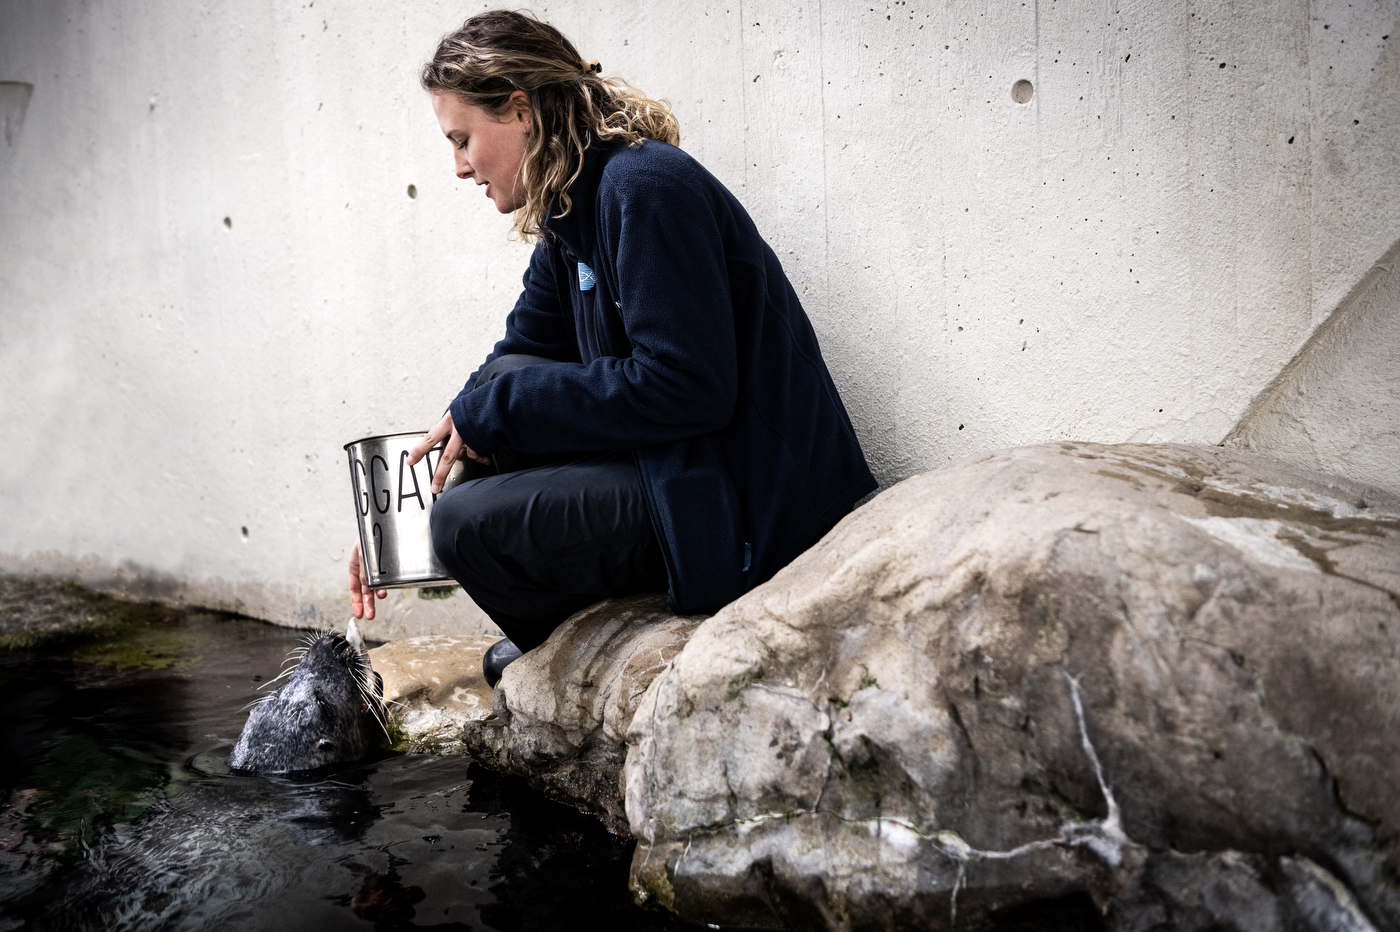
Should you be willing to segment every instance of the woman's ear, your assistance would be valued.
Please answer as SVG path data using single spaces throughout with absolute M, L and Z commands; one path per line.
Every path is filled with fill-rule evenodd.
M 532 114 L 529 96 L 524 91 L 514 90 L 507 101 L 508 112 L 513 120 L 523 124 L 523 128 L 528 134 L 532 125 Z

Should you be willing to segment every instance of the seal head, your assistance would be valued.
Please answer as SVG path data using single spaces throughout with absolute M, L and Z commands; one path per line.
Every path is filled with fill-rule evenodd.
M 345 637 L 329 632 L 310 643 L 295 666 L 286 671 L 287 681 L 255 704 L 227 763 L 232 769 L 272 773 L 312 770 L 365 757 L 383 732 L 382 679 L 372 670 L 366 646 L 352 619 Z

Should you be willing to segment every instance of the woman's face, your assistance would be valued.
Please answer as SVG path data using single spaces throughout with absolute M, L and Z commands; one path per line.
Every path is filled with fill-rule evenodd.
M 532 121 L 528 98 L 521 90 L 511 95 L 506 111 L 499 117 L 450 93 L 436 92 L 431 94 L 432 105 L 442 131 L 454 146 L 455 173 L 459 178 L 474 180 L 477 185 L 486 185 L 486 193 L 501 213 L 509 213 L 525 205 L 525 193 L 519 177 Z

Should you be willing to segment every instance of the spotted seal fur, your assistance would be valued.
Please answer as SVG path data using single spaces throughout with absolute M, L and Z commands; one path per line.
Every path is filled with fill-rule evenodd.
M 297 661 L 272 682 L 287 678 L 285 682 L 255 704 L 227 763 L 231 769 L 269 773 L 308 771 L 364 758 L 384 733 L 382 678 L 373 671 L 366 646 L 352 618 L 344 636 L 329 632 L 311 640 L 306 648 L 292 654 Z

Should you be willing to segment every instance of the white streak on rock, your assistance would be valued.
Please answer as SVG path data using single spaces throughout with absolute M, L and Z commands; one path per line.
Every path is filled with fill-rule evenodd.
M 1321 572 L 1315 563 L 1278 538 L 1279 532 L 1285 529 L 1280 521 L 1249 518 L 1208 517 L 1204 519 L 1180 518 L 1185 522 L 1201 529 L 1216 539 L 1237 549 L 1258 562 L 1285 569 Z

